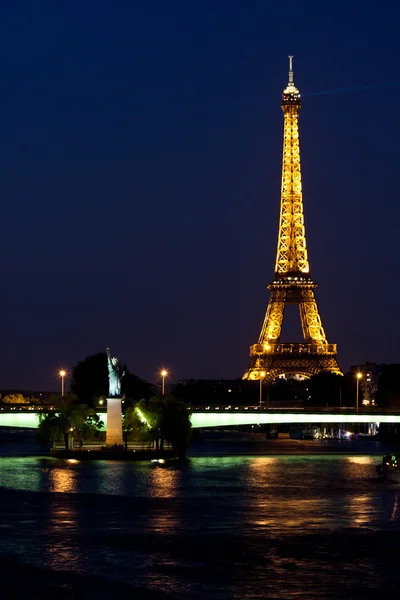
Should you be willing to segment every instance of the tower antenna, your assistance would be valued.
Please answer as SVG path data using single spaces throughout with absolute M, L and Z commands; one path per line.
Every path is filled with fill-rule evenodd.
M 293 67 L 292 63 L 293 55 L 289 55 L 289 84 L 292 83 L 293 85 Z

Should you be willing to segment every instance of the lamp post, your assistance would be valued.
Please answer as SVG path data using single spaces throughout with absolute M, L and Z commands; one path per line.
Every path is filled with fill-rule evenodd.
M 262 387 L 263 381 L 265 377 L 266 373 L 263 371 L 261 371 L 260 376 L 260 383 L 259 400 L 260 408 L 261 410 L 262 402 Z
M 160 375 L 161 373 L 162 383 L 162 396 L 166 395 L 165 394 L 165 378 L 167 377 L 168 373 L 168 371 L 164 369 L 162 369 Z
M 61 390 L 62 396 L 63 398 L 65 394 L 65 390 L 64 381 L 66 375 L 66 371 L 65 370 L 61 370 L 59 371 L 59 375 L 61 378 Z
M 359 406 L 359 384 L 360 380 L 362 377 L 362 373 L 360 372 L 359 371 L 356 375 L 357 386 L 356 391 L 356 412 L 358 412 Z

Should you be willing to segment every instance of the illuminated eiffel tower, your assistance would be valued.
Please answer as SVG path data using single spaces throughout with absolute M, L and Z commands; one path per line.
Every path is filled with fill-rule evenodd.
M 282 108 L 284 115 L 284 133 L 279 234 L 274 279 L 268 287 L 270 291 L 270 298 L 258 343 L 250 346 L 250 364 L 242 379 L 262 379 L 271 380 L 282 374 L 296 374 L 307 377 L 322 371 L 341 374 L 336 355 L 336 344 L 328 344 L 316 303 L 314 292 L 316 285 L 311 278 L 307 253 L 304 223 L 301 177 L 298 120 L 299 110 L 301 105 L 300 94 L 293 81 L 292 57 L 289 56 L 289 82 L 282 96 Z M 280 337 L 285 308 L 289 304 L 299 305 L 301 325 L 304 339 L 304 343 L 280 343 Z

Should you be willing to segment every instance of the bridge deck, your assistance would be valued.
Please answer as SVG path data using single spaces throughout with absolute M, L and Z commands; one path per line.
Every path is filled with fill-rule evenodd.
M 330 410 L 311 411 L 300 409 L 271 409 L 255 407 L 215 407 L 201 408 L 193 407 L 191 415 L 192 428 L 203 428 L 266 424 L 312 424 L 323 423 L 327 424 L 366 423 L 400 423 L 400 412 L 378 410 L 365 412 L 364 410 L 358 412 L 348 409 L 334 411 Z M 39 423 L 39 417 L 40 411 L 0 410 L 0 427 L 37 428 Z M 108 416 L 105 412 L 98 412 L 99 416 L 103 421 L 105 430 Z

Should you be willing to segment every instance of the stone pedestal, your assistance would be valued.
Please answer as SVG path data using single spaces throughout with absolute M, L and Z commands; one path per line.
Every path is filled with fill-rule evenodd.
M 121 398 L 107 398 L 107 418 L 106 441 L 106 446 L 111 446 L 123 444 L 122 421 Z

